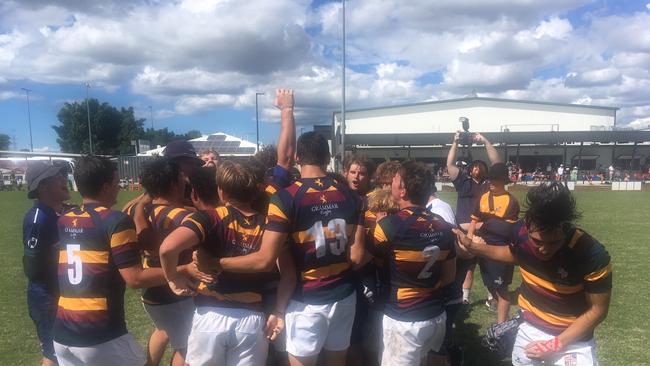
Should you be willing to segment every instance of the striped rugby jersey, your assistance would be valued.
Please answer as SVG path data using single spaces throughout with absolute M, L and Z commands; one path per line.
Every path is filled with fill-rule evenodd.
M 199 246 L 218 258 L 242 256 L 258 251 L 261 244 L 266 218 L 263 214 L 257 214 L 250 216 L 246 216 L 234 207 L 227 205 L 218 207 L 213 210 L 199 211 L 189 216 L 183 221 L 182 226 L 191 229 L 196 234 L 200 241 Z M 208 284 L 202 283 L 198 286 L 199 293 L 195 298 L 196 306 L 210 306 L 244 308 L 258 311 L 262 311 L 262 297 L 266 284 L 271 278 L 268 273 L 235 273 L 223 271 L 219 275 L 216 282 Z
M 152 231 L 151 242 L 143 246 L 147 249 L 144 254 L 144 268 L 160 268 L 161 266 L 158 251 L 166 236 L 181 225 L 182 221 L 193 212 L 183 208 L 177 208 L 172 206 L 160 204 L 149 204 L 144 207 L 149 227 Z M 141 298 L 143 302 L 151 305 L 170 304 L 187 299 L 187 297 L 175 295 L 171 290 L 168 285 L 164 285 L 143 289 Z M 192 262 L 192 250 L 186 250 L 181 253 L 179 257 L 179 265 L 187 264 Z
M 522 281 L 518 298 L 518 304 L 524 312 L 524 318 L 534 326 L 550 334 L 559 335 L 589 308 L 584 293 L 605 293 L 612 289 L 612 269 L 609 255 L 603 245 L 582 230 L 573 228 L 567 230 L 564 246 L 549 260 L 544 261 L 536 257 L 534 244 L 530 241 L 525 224 L 520 220 L 515 226 L 516 239 L 510 248 L 520 267 Z M 593 334 L 589 334 L 584 340 L 592 338 Z
M 268 214 L 266 230 L 288 234 L 290 248 L 300 277 L 293 298 L 298 301 L 314 304 L 330 304 L 348 296 L 355 290 L 351 274 L 351 265 L 348 254 L 350 242 L 354 240 L 355 227 L 363 223 L 361 205 L 358 195 L 349 189 L 346 182 L 339 182 L 333 177 L 321 177 L 319 178 L 302 178 L 286 188 L 275 193 L 271 198 Z
M 275 167 L 267 171 L 266 177 L 267 184 L 265 188 L 265 191 L 270 197 L 278 191 L 291 185 L 291 175 L 289 171 L 280 165 L 276 165 Z
M 512 229 L 515 222 L 517 222 L 520 210 L 519 204 L 516 198 L 508 192 L 501 195 L 496 195 L 490 191 L 482 194 L 476 205 L 474 211 L 471 216 L 471 218 L 483 223 L 483 226 L 477 230 L 477 235 L 481 236 L 488 244 L 499 244 L 506 245 L 512 241 Z
M 126 214 L 93 204 L 87 204 L 72 210 L 60 217 L 58 222 L 59 238 L 59 255 L 58 276 L 60 295 L 53 331 L 55 341 L 68 346 L 88 347 L 114 339 L 127 333 L 124 314 L 124 299 L 125 283 L 118 270 L 141 264 L 134 224 Z
M 420 321 L 433 318 L 444 312 L 444 296 L 441 285 L 442 263 L 446 261 L 455 260 L 456 256 L 454 244 L 455 238 L 450 225 L 422 207 L 409 207 L 401 210 L 395 214 L 384 217 L 378 221 L 372 236 L 372 244 L 367 246 L 372 253 L 384 257 L 389 261 L 390 283 L 390 292 L 388 302 L 385 307 L 385 315 L 400 321 Z

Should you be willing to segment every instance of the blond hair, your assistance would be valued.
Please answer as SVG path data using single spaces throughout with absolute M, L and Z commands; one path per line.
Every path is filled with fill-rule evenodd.
M 377 188 L 371 192 L 367 195 L 368 199 L 368 210 L 374 213 L 383 212 L 390 214 L 395 213 L 399 211 L 399 207 L 397 203 L 393 198 L 390 190 L 388 189 Z
M 251 170 L 247 168 L 243 165 L 229 160 L 225 160 L 219 164 L 216 174 L 216 178 L 217 186 L 227 195 L 229 199 L 238 203 L 246 203 L 251 202 L 256 195 L 257 191 L 257 182 L 256 177 Z

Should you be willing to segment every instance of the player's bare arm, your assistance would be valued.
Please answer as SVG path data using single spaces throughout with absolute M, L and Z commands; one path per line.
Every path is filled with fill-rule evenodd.
M 477 255 L 490 259 L 503 262 L 516 264 L 517 263 L 508 246 L 506 245 L 492 245 L 488 246 L 482 238 L 475 236 L 471 239 L 459 229 L 452 229 L 458 238 L 458 242 L 461 247 L 471 253 Z
M 119 269 L 120 274 L 124 280 L 127 286 L 133 289 L 147 288 L 151 287 L 164 285 L 166 282 L 162 269 L 158 268 L 143 268 L 141 263 L 139 263 L 133 266 Z
M 480 142 L 484 144 L 486 149 L 487 154 L 491 164 L 496 164 L 494 163 L 502 162 L 499 154 L 489 140 L 479 133 L 474 134 L 474 139 L 478 142 Z
M 354 240 L 350 247 L 349 255 L 349 259 L 354 269 L 360 268 L 368 262 L 369 262 L 371 258 L 370 254 L 366 252 L 365 247 L 365 228 L 361 225 L 356 225 L 354 232 Z
M 456 158 L 457 152 L 460 136 L 460 132 L 456 132 L 454 136 L 452 144 L 447 157 L 447 170 L 450 178 L 453 182 L 456 179 L 459 173 L 459 169 L 456 165 Z
M 275 232 L 266 230 L 263 235 L 262 242 L 259 251 L 242 256 L 223 258 L 219 259 L 219 268 L 225 271 L 241 273 L 262 272 L 271 271 L 277 260 L 289 234 Z
M 280 279 L 278 285 L 276 303 L 274 310 L 268 317 L 265 329 L 265 335 L 268 340 L 274 341 L 279 333 L 281 333 L 285 326 L 284 317 L 286 308 L 294 292 L 297 280 L 295 265 L 292 256 L 288 249 L 284 249 L 278 258 L 277 264 L 280 274 Z
M 281 112 L 281 126 L 280 135 L 278 140 L 277 153 L 277 164 L 285 169 L 289 169 L 293 164 L 296 146 L 296 139 L 294 113 L 294 99 L 293 90 L 289 89 L 277 89 L 274 104 Z
M 531 342 L 525 349 L 526 354 L 529 358 L 540 359 L 544 359 L 563 351 L 568 346 L 592 332 L 607 316 L 611 298 L 611 290 L 604 293 L 585 293 L 587 302 L 589 308 L 570 325 L 566 330 L 556 337 L 550 340 Z
M 178 295 L 191 295 L 195 293 L 196 286 L 192 279 L 177 270 L 179 256 L 182 251 L 189 249 L 198 244 L 200 240 L 197 236 L 195 232 L 188 228 L 183 227 L 179 227 L 167 236 L 160 247 L 159 254 L 162 268 L 168 284 L 174 293 Z

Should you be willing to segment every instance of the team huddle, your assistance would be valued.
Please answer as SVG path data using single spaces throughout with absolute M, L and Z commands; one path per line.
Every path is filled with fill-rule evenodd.
M 37 200 L 24 219 L 25 271 L 29 279 L 28 296 L 30 315 L 36 324 L 45 364 L 74 365 L 158 365 L 168 344 L 174 351 L 171 365 L 458 365 L 452 324 L 462 300 L 466 274 L 478 259 L 486 286 L 498 301 L 498 324 L 508 321 L 508 290 L 515 264 L 520 267 L 523 282 L 517 299 L 523 315 L 511 353 L 514 365 L 596 365 L 593 330 L 607 315 L 612 284 L 610 258 L 602 245 L 573 224 L 577 217 L 574 198 L 561 183 L 545 184 L 528 192 L 525 217 L 519 221 L 519 204 L 505 189 L 508 169 L 489 151 L 491 166 L 476 164 L 476 173 L 450 170 L 459 194 L 459 205 L 466 205 L 469 214 L 462 218 L 437 198 L 433 171 L 424 165 L 414 161 L 382 163 L 375 171 L 372 162 L 360 154 L 347 157 L 342 175 L 326 171 L 331 157 L 327 140 L 316 132 L 306 132 L 296 140 L 292 91 L 277 90 L 275 104 L 281 112 L 281 130 L 276 149 L 267 149 L 246 162 L 221 159 L 211 150 L 198 156 L 190 144 L 183 141 L 169 143 L 162 157 L 153 158 L 144 164 L 140 181 L 146 193 L 129 202 L 121 211 L 113 210 L 119 191 L 116 165 L 106 158 L 89 156 L 78 159 L 73 176 L 83 200 L 81 206 L 65 207 L 69 195 L 61 167 L 38 165 L 28 171 L 29 197 Z M 127 329 L 124 301 L 125 286 L 142 289 L 142 305 L 155 326 L 144 352 Z

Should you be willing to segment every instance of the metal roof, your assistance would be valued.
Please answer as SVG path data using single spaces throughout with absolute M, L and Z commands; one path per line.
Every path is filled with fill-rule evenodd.
M 396 109 L 406 107 L 422 106 L 469 101 L 480 101 L 495 102 L 514 103 L 529 104 L 553 106 L 570 107 L 578 108 L 595 109 L 613 111 L 619 110 L 619 107 L 600 106 L 579 104 L 561 103 L 552 102 L 534 101 L 509 99 L 481 97 L 464 97 L 466 98 L 461 98 L 442 100 L 429 101 L 388 106 L 384 106 L 356 109 L 352 109 L 346 110 L 346 113 L 380 110 L 391 109 Z M 340 111 L 335 111 L 334 115 L 340 114 Z
M 635 131 L 628 130 L 624 131 L 563 131 L 541 132 L 502 132 L 482 133 L 491 143 L 503 143 L 511 145 L 524 144 L 542 145 L 551 144 L 587 142 L 610 143 L 617 143 L 650 142 L 650 131 Z M 447 145 L 451 143 L 453 134 L 449 133 L 419 133 L 415 134 L 346 134 L 346 145 L 373 146 L 418 146 Z

